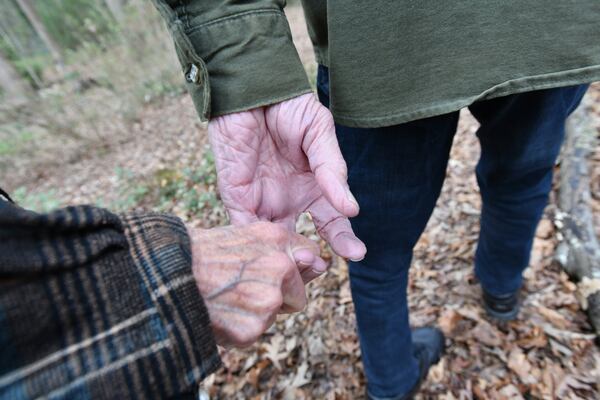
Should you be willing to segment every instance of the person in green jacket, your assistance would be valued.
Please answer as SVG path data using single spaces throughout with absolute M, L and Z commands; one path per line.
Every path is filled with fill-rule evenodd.
M 552 169 L 563 137 L 565 119 L 580 101 L 588 83 L 600 79 L 600 3 L 596 0 L 566 1 L 418 1 L 302 0 L 319 67 L 317 82 L 320 103 L 313 95 L 293 44 L 281 0 L 153 0 L 169 25 L 195 107 L 203 120 L 209 120 L 209 136 L 215 155 L 220 192 L 234 225 L 263 220 L 277 222 L 292 230 L 298 214 L 309 211 L 319 232 L 339 255 L 350 259 L 350 278 L 370 399 L 409 399 L 418 389 L 430 366 L 438 360 L 444 348 L 444 336 L 435 328 L 410 329 L 406 296 L 407 277 L 413 249 L 431 214 L 441 187 L 460 109 L 467 106 L 481 125 L 477 133 L 482 149 L 476 172 L 482 198 L 481 230 L 474 265 L 482 289 L 484 306 L 492 317 L 504 320 L 516 318 L 523 270 L 528 264 L 534 233 L 550 191 Z

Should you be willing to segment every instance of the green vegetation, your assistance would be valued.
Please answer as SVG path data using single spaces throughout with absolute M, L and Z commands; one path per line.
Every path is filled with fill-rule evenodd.
M 60 206 L 60 202 L 57 195 L 56 191 L 52 190 L 46 192 L 30 193 L 24 187 L 20 187 L 13 192 L 12 195 L 13 200 L 22 207 L 28 209 L 39 212 L 48 212 Z
M 120 211 L 124 211 L 132 209 L 141 203 L 149 192 L 148 186 L 144 183 L 138 182 L 133 171 L 118 167 L 115 172 L 116 172 L 118 183 L 118 199 L 111 204 L 107 207 Z M 100 203 L 104 203 L 102 200 Z
M 122 212 L 127 211 L 141 207 L 159 212 L 174 212 L 187 219 L 202 218 L 216 210 L 222 209 L 222 205 L 216 191 L 216 172 L 212 152 L 207 148 L 199 166 L 193 168 L 189 167 L 178 169 L 161 169 L 146 177 L 140 177 L 130 170 L 122 168 L 116 168 L 117 186 L 117 195 L 115 200 L 109 201 L 99 198 L 98 205 Z M 39 192 L 29 191 L 24 187 L 19 187 L 11 195 L 17 204 L 25 208 L 40 212 L 48 212 L 60 206 L 59 195 L 56 190 L 52 190 Z
M 116 173 L 118 181 L 118 199 L 108 206 L 113 209 L 123 211 L 141 207 L 149 208 L 159 212 L 176 211 L 179 215 L 191 219 L 200 217 L 222 207 L 216 191 L 216 172 L 212 152 L 206 149 L 199 166 L 179 169 L 164 168 L 157 171 L 149 177 L 137 177 L 134 172 L 126 169 L 117 168 Z
M 4 156 L 13 155 L 18 153 L 23 150 L 23 148 L 31 142 L 34 138 L 33 132 L 26 130 L 15 133 L 7 138 L 0 140 L 0 156 Z
M 214 192 L 206 190 L 207 186 L 214 184 L 214 175 L 201 170 L 193 170 L 190 168 L 185 168 L 181 171 L 165 169 L 158 171 L 155 176 L 158 186 L 158 210 L 165 211 L 171 209 L 175 204 L 179 204 L 187 214 L 197 215 L 206 207 L 210 208 L 216 206 L 218 201 Z

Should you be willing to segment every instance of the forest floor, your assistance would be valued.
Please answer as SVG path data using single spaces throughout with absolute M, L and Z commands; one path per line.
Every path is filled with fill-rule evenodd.
M 473 257 L 479 229 L 480 199 L 474 173 L 480 149 L 475 136 L 477 124 L 467 111 L 462 113 L 442 193 L 426 230 L 416 247 L 409 283 L 411 322 L 414 326 L 437 324 L 447 333 L 448 350 L 441 362 L 432 369 L 418 399 L 600 399 L 600 350 L 577 298 L 576 287 L 553 259 L 558 238 L 551 218 L 556 209 L 554 191 L 536 235 L 530 266 L 525 272 L 524 301 L 522 311 L 516 321 L 499 326 L 487 319 L 480 305 L 480 290 L 473 272 Z M 65 146 L 60 143 L 32 154 L 17 152 L 2 155 L 2 186 L 9 192 L 17 192 L 23 202 L 39 209 L 75 203 L 94 203 L 118 209 L 156 209 L 175 213 L 185 220 L 204 227 L 226 224 L 226 215 L 216 193 L 213 165 L 208 151 L 205 126 L 199 122 L 188 95 L 167 96 L 144 106 L 126 130 L 119 129 L 112 139 L 102 145 Z M 309 304 L 306 310 L 289 318 L 281 318 L 264 336 L 261 341 L 248 349 L 222 352 L 224 367 L 204 382 L 203 388 L 215 399 L 363 399 L 365 387 L 346 263 L 322 247 L 331 265 L 330 272 L 308 286 Z M 314 61 L 300 8 L 288 9 L 295 42 L 308 71 L 314 73 Z M 600 150 L 598 146 L 591 159 L 596 226 L 600 228 Z M 595 84 L 590 92 L 596 130 L 600 136 L 600 84 Z M 316 238 L 309 218 L 302 218 L 298 225 L 298 231 Z

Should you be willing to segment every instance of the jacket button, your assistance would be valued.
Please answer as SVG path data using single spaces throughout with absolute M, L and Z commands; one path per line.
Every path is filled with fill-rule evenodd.
M 185 74 L 185 78 L 187 82 L 192 83 L 199 83 L 200 73 L 199 69 L 195 64 L 191 64 L 186 73 Z

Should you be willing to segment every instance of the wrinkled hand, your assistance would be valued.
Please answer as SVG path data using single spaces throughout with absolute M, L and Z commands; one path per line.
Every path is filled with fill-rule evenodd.
M 193 272 L 197 286 L 203 298 L 209 313 L 213 330 L 218 344 L 225 346 L 245 347 L 253 343 L 274 321 L 278 313 L 300 311 L 306 306 L 306 298 L 304 284 L 323 273 L 328 265 L 319 256 L 319 249 L 317 244 L 300 235 L 288 231 L 281 226 L 266 222 L 258 222 L 243 226 L 231 226 L 206 230 L 187 227 L 191 239 Z
M 228 211 L 232 224 L 244 224 L 260 220 L 277 222 L 293 232 L 298 215 L 306 210 L 310 213 L 320 235 L 329 242 L 335 252 L 341 256 L 355 260 L 363 259 L 366 251 L 364 244 L 354 235 L 348 218 L 358 214 L 359 208 L 347 185 L 347 169 L 336 139 L 333 119 L 328 109 L 321 105 L 313 94 L 306 94 L 274 105 L 226 115 L 215 118 L 209 124 L 209 137 L 215 157 L 220 194 Z

